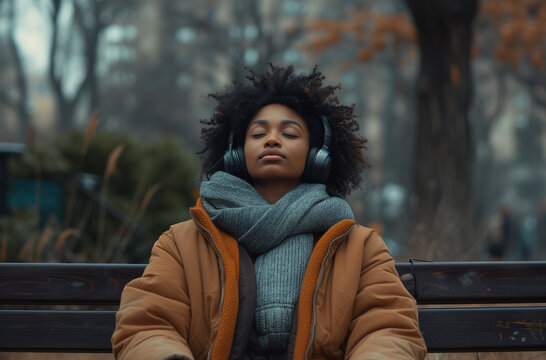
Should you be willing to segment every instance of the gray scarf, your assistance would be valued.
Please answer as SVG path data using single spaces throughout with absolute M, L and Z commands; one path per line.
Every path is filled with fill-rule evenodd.
M 257 288 L 257 302 L 255 320 L 259 343 L 261 350 L 286 350 L 290 333 L 294 308 L 297 301 L 307 264 L 313 248 L 313 233 L 325 231 L 340 220 L 355 218 L 346 200 L 328 195 L 323 184 L 312 184 L 302 183 L 286 194 L 274 204 L 269 204 L 251 184 L 239 178 L 224 172 L 216 172 L 210 179 L 201 184 L 200 192 L 204 207 L 214 224 L 237 239 L 250 253 L 258 255 L 255 264 Z

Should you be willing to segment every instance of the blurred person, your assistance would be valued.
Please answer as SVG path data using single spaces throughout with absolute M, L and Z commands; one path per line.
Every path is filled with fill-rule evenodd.
M 402 285 L 387 247 L 376 232 L 355 223 L 352 210 L 343 197 L 360 185 L 365 161 L 363 153 L 365 142 L 359 135 L 353 107 L 340 105 L 334 93 L 339 87 L 323 86 L 324 76 L 315 67 L 311 73 L 295 74 L 293 67 L 281 68 L 272 66 L 264 73 L 251 72 L 246 83 L 235 82 L 223 91 L 209 96 L 219 101 L 211 118 L 203 122 L 203 168 L 207 178 L 201 185 L 197 204 L 191 210 L 192 220 L 173 225 L 154 245 L 149 263 L 142 277 L 131 281 L 124 289 L 112 339 L 116 359 L 343 359 L 423 359 L 427 352 L 418 325 L 416 302 Z
M 506 205 L 501 205 L 487 224 L 486 235 L 486 242 L 489 256 L 491 260 L 500 260 L 504 259 L 511 241 L 513 229 L 512 228 L 513 226 L 509 207 Z

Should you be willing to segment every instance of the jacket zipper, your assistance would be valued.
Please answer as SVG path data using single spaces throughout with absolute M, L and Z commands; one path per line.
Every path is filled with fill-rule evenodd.
M 213 244 L 220 261 L 219 261 L 221 277 L 221 295 L 219 309 L 219 319 L 221 320 L 225 289 L 225 275 L 222 255 L 211 233 L 198 221 L 197 221 L 193 215 L 191 215 L 194 222 L 204 231 L 208 234 L 210 240 Z M 210 360 L 212 351 L 219 334 L 217 333 L 214 339 L 210 348 L 207 356 L 207 360 Z
M 352 225 L 348 230 L 341 235 L 333 239 L 328 248 L 327 252 L 322 261 L 321 266 L 319 277 L 314 293 L 313 298 L 312 306 L 313 312 L 313 316 L 311 334 L 304 358 L 306 360 L 308 359 L 309 352 L 311 348 L 315 333 L 316 319 L 316 298 L 318 293 L 318 289 L 323 279 L 324 275 L 324 269 L 325 263 L 329 256 L 332 248 L 335 243 L 340 239 L 344 237 L 353 229 L 354 225 Z

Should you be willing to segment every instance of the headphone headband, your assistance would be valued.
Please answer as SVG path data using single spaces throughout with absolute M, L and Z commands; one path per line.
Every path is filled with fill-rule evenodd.
M 244 155 L 244 148 L 241 146 L 233 148 L 233 141 L 234 135 L 231 130 L 228 140 L 228 147 L 223 157 L 224 166 L 224 170 L 229 173 L 236 176 L 243 178 L 248 178 L 250 177 L 247 170 L 246 163 Z
M 227 151 L 231 151 L 233 147 L 233 140 L 234 134 L 233 136 L 233 131 L 230 131 L 229 137 L 228 140 L 228 146 Z
M 330 126 L 326 117 L 327 116 L 321 115 L 321 119 L 323 124 L 324 130 L 324 135 L 323 148 L 328 149 L 330 145 L 331 141 L 331 136 L 332 138 Z

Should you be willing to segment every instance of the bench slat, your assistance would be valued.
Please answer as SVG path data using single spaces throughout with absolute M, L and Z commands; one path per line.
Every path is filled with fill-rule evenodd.
M 419 309 L 420 327 L 430 352 L 507 351 L 531 351 L 546 350 L 546 342 L 544 338 L 546 331 L 546 308 L 471 308 L 449 309 Z M 59 311 L 19 310 L 17 311 L 0 311 L 0 351 L 49 351 L 72 352 L 111 352 L 110 338 L 115 326 L 115 311 Z
M 436 262 L 413 263 L 413 270 L 416 279 L 403 275 L 411 273 L 412 264 L 404 263 L 397 264 L 397 269 L 406 287 L 414 296 L 419 304 L 443 304 L 516 303 L 529 303 L 546 302 L 546 292 L 543 287 L 546 282 L 546 261 L 535 261 L 531 262 Z
M 458 303 L 503 303 L 546 302 L 546 292 L 542 291 L 541 285 L 546 283 L 546 261 L 536 262 L 481 262 L 459 263 L 455 262 L 437 263 L 413 263 L 413 271 L 417 281 L 411 280 L 404 282 L 409 291 L 415 296 L 419 304 Z M 132 279 L 141 275 L 146 265 L 140 264 L 89 264 L 1 263 L 0 268 L 0 303 L 69 304 L 116 304 L 119 300 L 122 288 Z M 409 274 L 412 266 L 407 263 L 398 263 L 396 267 L 401 277 L 405 274 Z
M 50 310 L 0 310 L 0 351 L 30 351 L 75 352 L 111 352 L 111 336 L 115 327 L 115 311 L 72 311 Z
M 141 264 L 87 264 L 13 263 L 0 263 L 0 303 L 8 304 L 12 303 L 21 304 L 75 304 L 114 305 L 118 304 L 123 287 L 133 278 L 141 276 L 145 266 Z
M 477 262 L 413 263 L 413 271 L 417 281 L 411 279 L 404 281 L 405 286 L 416 298 L 419 304 L 455 303 L 459 304 L 484 303 L 503 303 L 546 302 L 546 292 L 541 289 L 546 282 L 546 261 L 538 262 Z M 90 264 L 0 263 L 0 303 L 59 304 L 116 304 L 119 300 L 122 288 L 132 279 L 141 275 L 146 265 L 141 264 Z M 401 277 L 411 272 L 412 265 L 408 263 L 397 263 L 396 267 Z
M 533 351 L 546 350 L 546 308 L 535 307 L 523 308 L 470 308 L 448 309 L 419 309 L 419 316 L 420 327 L 424 337 L 429 352 L 486 351 Z

